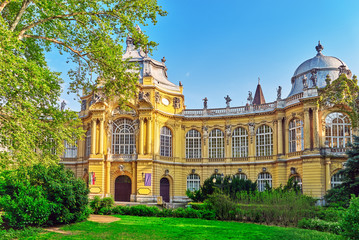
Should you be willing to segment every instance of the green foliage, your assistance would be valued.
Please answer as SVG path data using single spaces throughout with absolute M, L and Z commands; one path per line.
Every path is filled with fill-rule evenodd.
M 90 206 L 94 214 L 106 215 L 110 215 L 112 213 L 112 209 L 114 205 L 114 201 L 112 197 L 106 197 L 101 199 L 99 196 L 95 196 L 90 202 Z
M 157 23 L 157 16 L 165 16 L 166 12 L 159 7 L 156 0 L 144 0 L 122 1 L 111 0 L 101 1 L 85 0 L 81 1 L 59 0 L 48 1 L 36 0 L 24 0 L 22 1 L 1 1 L 0 16 L 0 87 L 0 143 L 10 151 L 0 151 L 0 168 L 14 168 L 22 164 L 51 163 L 58 162 L 64 149 L 64 140 L 72 144 L 84 134 L 83 129 L 77 127 L 82 124 L 76 113 L 68 110 L 61 111 L 58 101 L 62 90 L 61 85 L 63 81 L 60 77 L 60 73 L 54 72 L 49 69 L 45 56 L 46 52 L 58 50 L 59 54 L 66 54 L 71 64 L 68 74 L 71 80 L 70 91 L 80 94 L 83 88 L 93 90 L 101 84 L 101 90 L 109 97 L 118 96 L 117 100 L 122 107 L 128 98 L 134 95 L 138 78 L 137 73 L 128 69 L 137 70 L 137 66 L 122 58 L 124 51 L 122 46 L 127 36 L 131 37 L 135 45 L 151 51 L 156 45 L 142 32 L 137 30 L 135 24 L 145 25 Z
M 358 239 L 359 233 L 359 197 L 355 197 L 353 194 L 352 197 L 350 201 L 350 205 L 346 212 L 344 213 L 342 223 L 341 221 L 341 226 L 344 231 L 343 235 L 349 238 L 350 239 Z
M 126 206 L 116 206 L 112 208 L 112 213 L 115 214 L 126 215 L 130 215 L 130 207 Z
M 132 206 L 130 209 L 130 215 L 139 216 L 157 216 L 160 211 L 157 207 L 148 207 L 144 205 L 135 205 L 137 206 Z
M 359 118 L 358 112 L 359 108 L 358 101 L 357 103 L 358 97 L 359 89 L 357 77 L 354 75 L 352 79 L 347 78 L 346 74 L 341 74 L 338 79 L 332 81 L 327 77 L 326 82 L 326 86 L 320 90 L 320 99 L 319 104 L 324 107 L 337 105 L 346 107 L 341 107 L 342 111 L 348 114 L 351 119 L 352 125 L 353 127 L 357 127 Z
M 221 220 L 229 220 L 233 219 L 233 214 L 236 209 L 236 204 L 230 200 L 230 198 L 226 195 L 219 193 L 215 193 L 211 195 L 210 195 L 208 199 L 206 200 L 209 206 L 215 211 L 216 215 L 217 218 Z
M 43 230 L 40 228 L 28 227 L 30 228 L 25 228 L 20 230 L 8 229 L 4 230 L 0 230 L 0 239 L 4 240 L 22 239 L 33 237 L 34 237 L 42 232 Z
M 65 169 L 63 165 L 56 165 L 49 167 L 40 164 L 12 171 L 6 171 L 0 174 L 0 208 L 4 209 L 5 213 L 2 218 L 7 226 L 15 228 L 22 228 L 26 226 L 39 226 L 60 224 L 64 224 L 81 221 L 87 218 L 89 214 L 87 193 L 88 195 L 88 190 L 85 183 L 81 180 L 75 178 L 72 171 Z
M 339 172 L 343 175 L 343 180 L 342 184 L 328 191 L 328 192 L 325 196 L 327 203 L 331 206 L 340 206 L 347 207 L 349 206 L 350 196 L 352 194 L 359 197 L 359 136 L 353 136 L 353 142 L 349 145 L 350 149 L 347 151 L 348 159 L 345 166 L 345 169 L 343 169 Z
M 315 218 L 316 219 L 308 219 L 304 218 L 298 222 L 298 227 L 301 228 L 315 230 L 323 232 L 330 232 L 336 234 L 341 234 L 343 230 L 339 222 L 330 222 Z

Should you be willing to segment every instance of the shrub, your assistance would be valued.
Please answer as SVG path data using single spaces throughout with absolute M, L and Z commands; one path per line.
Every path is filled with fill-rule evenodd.
M 94 214 L 98 214 L 99 211 L 101 207 L 101 198 L 99 196 L 95 196 L 90 202 L 90 206 L 93 211 Z
M 101 199 L 99 196 L 95 196 L 90 202 L 90 206 L 94 214 L 107 215 L 111 214 L 112 209 L 114 204 L 114 201 L 112 197 L 106 197 Z
M 157 216 L 159 212 L 159 209 L 156 207 L 148 207 L 144 205 L 138 205 L 130 208 L 130 215 L 139 216 Z
M 73 172 L 65 169 L 63 165 L 54 165 L 47 167 L 41 164 L 26 167 L 12 171 L 5 171 L 0 174 L 0 207 L 6 211 L 3 217 L 5 224 L 14 228 L 22 228 L 26 226 L 41 226 L 75 222 L 83 220 L 87 218 L 89 214 L 88 203 L 88 189 L 83 181 L 75 178 Z
M 130 215 L 130 207 L 126 206 L 116 206 L 112 208 L 112 213 L 116 214 L 125 215 Z
M 159 212 L 157 216 L 160 217 L 173 217 L 173 211 L 172 209 L 168 209 L 164 208 L 165 209 L 161 209 L 163 210 Z
M 350 204 L 348 209 L 347 210 L 344 214 L 343 219 L 341 222 L 341 226 L 344 231 L 343 235 L 351 239 L 358 239 L 359 233 L 359 197 L 354 197 L 356 196 L 352 195 L 352 199 L 350 200 Z
M 111 197 L 106 197 L 102 199 L 101 202 L 101 208 L 112 208 L 114 205 L 114 199 Z
M 196 210 L 208 210 L 210 208 L 208 204 L 206 203 L 202 203 L 192 202 L 188 204 L 188 207 L 190 207 Z
M 213 209 L 216 214 L 216 217 L 221 220 L 229 220 L 233 219 L 235 210 L 236 210 L 236 204 L 230 200 L 230 198 L 226 195 L 224 195 L 219 193 L 215 193 L 211 195 L 210 195 L 208 199 L 206 200 L 211 208 L 212 209 Z
M 199 210 L 203 219 L 212 220 L 216 219 L 216 212 L 215 214 L 214 210 L 204 209 L 206 210 Z
M 301 228 L 315 230 L 325 232 L 330 232 L 335 234 L 339 234 L 342 232 L 342 228 L 340 224 L 337 222 L 330 222 L 322 220 L 317 218 L 313 219 L 308 219 L 304 218 L 298 222 L 298 227 Z
M 112 213 L 112 208 L 110 207 L 103 207 L 99 209 L 98 214 L 101 215 L 111 215 Z

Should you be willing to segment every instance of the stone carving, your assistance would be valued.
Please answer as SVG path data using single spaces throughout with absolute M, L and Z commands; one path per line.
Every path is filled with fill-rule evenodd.
M 64 111 L 66 104 L 67 103 L 63 100 L 61 103 L 61 111 Z
M 312 87 L 316 87 L 317 85 L 317 71 L 318 70 L 314 69 L 311 71 L 311 75 L 312 74 L 310 79 L 312 82 Z
M 248 91 L 248 98 L 247 98 L 249 105 L 252 105 L 253 101 L 253 99 L 252 92 L 250 91 Z
M 174 97 L 173 100 L 173 107 L 176 109 L 180 108 L 181 104 L 180 98 L 176 97 Z
M 303 89 L 307 89 L 308 87 L 307 79 L 306 75 L 304 75 L 302 80 L 303 84 Z
M 81 111 L 87 110 L 86 109 L 87 100 L 82 100 L 81 105 Z
M 319 55 L 320 53 L 321 55 L 321 52 L 324 48 L 321 44 L 319 40 L 318 43 L 318 44 L 315 48 Z
M 277 90 L 277 100 L 280 100 L 281 98 L 281 94 L 282 88 L 280 85 Z
M 228 94 L 226 97 L 223 98 L 226 100 L 226 107 L 229 108 L 230 107 L 230 103 L 232 100 L 229 96 Z
M 203 132 L 203 135 L 204 145 L 206 145 L 206 139 L 207 139 L 209 135 L 208 131 L 208 127 L 207 126 L 203 126 L 202 128 Z
M 226 135 L 227 141 L 227 146 L 229 144 L 229 140 L 231 136 L 231 125 L 226 125 L 225 128 Z
M 121 107 L 117 107 L 117 108 L 113 110 L 112 115 L 113 116 L 118 114 L 121 115 L 129 115 L 136 116 L 136 111 L 133 109 L 132 109 L 128 111 L 125 110 L 120 108 Z
M 249 134 L 252 136 L 256 135 L 255 134 L 255 123 L 251 122 L 249 124 L 248 122 L 249 130 Z
M 155 92 L 155 99 L 156 103 L 160 103 L 161 99 L 161 96 L 159 92 Z
M 339 75 L 343 74 L 348 75 L 350 75 L 351 71 L 350 73 L 350 69 L 349 71 L 346 66 L 344 64 L 340 66 L 339 66 L 338 70 L 339 68 Z
M 162 63 L 165 63 L 166 61 L 165 57 L 164 57 L 161 59 Z
M 179 86 L 183 86 L 182 82 L 180 80 L 179 82 Z
M 146 93 L 142 91 L 140 91 L 138 97 L 139 100 L 141 101 L 145 101 L 149 102 L 150 100 L 149 101 L 150 97 L 150 93 L 148 92 Z
M 206 96 L 203 100 L 203 103 L 204 107 L 202 108 L 207 109 L 207 104 L 208 100 Z

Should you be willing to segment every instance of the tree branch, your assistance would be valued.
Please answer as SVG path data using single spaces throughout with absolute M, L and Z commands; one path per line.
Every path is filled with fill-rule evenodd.
M 8 0 L 6 0 L 0 4 L 0 14 L 6 6 L 10 1 Z
M 31 2 L 31 0 L 24 0 L 22 4 L 21 8 L 16 17 L 14 21 L 11 25 L 10 27 L 10 31 L 14 31 L 14 30 L 18 24 L 22 16 L 25 12 L 26 9 Z
M 28 30 L 36 26 L 46 22 L 49 21 L 56 19 L 62 19 L 60 18 L 66 19 L 67 17 L 71 17 L 79 15 L 100 15 L 107 14 L 111 15 L 110 12 L 99 12 L 95 13 L 81 12 L 76 12 L 74 13 L 59 15 L 54 16 L 43 19 L 39 21 L 30 23 L 30 24 L 22 29 L 19 34 L 18 39 L 20 40 L 24 37 L 24 33 Z

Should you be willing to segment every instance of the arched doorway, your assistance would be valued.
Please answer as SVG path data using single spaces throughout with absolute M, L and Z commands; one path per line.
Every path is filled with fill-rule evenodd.
M 160 181 L 160 196 L 162 196 L 163 201 L 166 202 L 170 202 L 170 184 L 168 179 L 166 178 L 162 178 Z
M 127 176 L 124 175 L 117 177 L 115 181 L 115 201 L 121 201 L 128 202 L 130 201 L 131 189 L 131 179 Z

